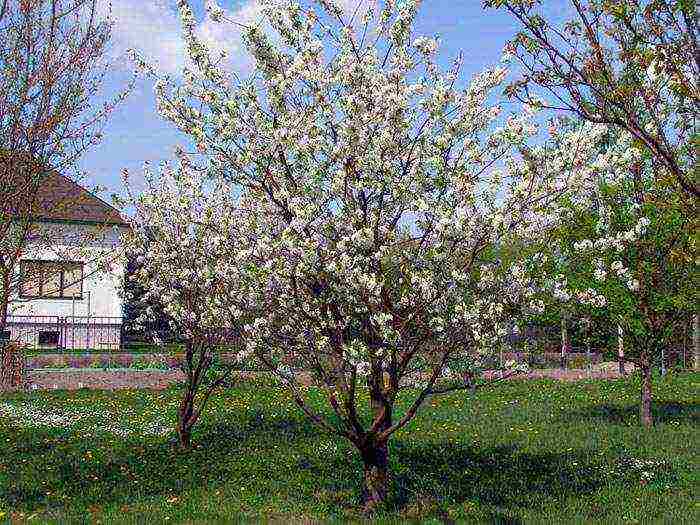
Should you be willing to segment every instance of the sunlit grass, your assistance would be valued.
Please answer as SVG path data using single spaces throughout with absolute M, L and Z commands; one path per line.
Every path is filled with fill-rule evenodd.
M 177 408 L 177 391 L 44 392 L 7 396 L 0 401 L 0 518 L 46 522 L 156 522 L 266 520 L 286 522 L 359 520 L 360 461 L 345 441 L 324 434 L 308 423 L 284 391 L 268 385 L 247 383 L 217 394 L 194 437 L 197 447 L 187 455 L 173 453 L 171 429 Z M 700 509 L 694 501 L 698 486 L 698 373 L 656 380 L 655 391 L 657 426 L 647 433 L 637 425 L 637 380 L 561 383 L 545 380 L 517 382 L 473 395 L 456 394 L 429 401 L 420 416 L 394 438 L 391 445 L 393 484 L 389 508 L 375 519 L 379 522 L 582 522 L 699 522 Z

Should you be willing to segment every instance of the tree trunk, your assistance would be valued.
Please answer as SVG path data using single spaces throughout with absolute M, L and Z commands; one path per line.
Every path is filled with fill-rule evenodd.
M 181 402 L 178 414 L 177 432 L 178 436 L 178 445 L 181 451 L 187 451 L 191 449 L 191 437 L 193 428 L 197 418 L 194 412 L 194 398 L 188 391 Z
M 700 314 L 696 313 L 693 318 L 693 369 L 696 371 L 700 371 Z
M 661 377 L 665 376 L 667 371 L 666 364 L 665 347 L 662 347 L 661 352 L 661 362 L 660 367 Z
M 371 513 L 380 505 L 385 502 L 388 494 L 389 480 L 388 451 L 388 439 L 377 441 L 375 436 L 368 436 L 366 441 L 360 449 L 364 467 L 363 501 L 365 512 Z M 379 421 L 377 433 L 381 433 L 391 427 L 393 417 L 391 401 L 384 397 L 383 390 L 387 385 L 387 378 L 380 368 L 375 367 L 371 376 L 369 384 L 370 396 L 370 406 L 373 417 L 373 425 Z
M 361 454 L 364 466 L 364 477 L 363 496 L 364 508 L 366 512 L 371 512 L 386 501 L 390 477 L 388 463 L 388 450 L 387 443 L 371 444 L 361 450 Z
M 192 429 L 191 426 L 186 425 L 179 422 L 177 427 L 178 441 L 178 445 L 179 449 L 183 451 L 187 451 L 191 449 L 191 433 Z
M 652 387 L 651 383 L 652 369 L 647 356 L 643 356 L 640 360 L 641 378 L 641 386 L 640 419 L 642 426 L 648 429 L 653 426 L 653 419 L 651 411 L 652 397 Z
M 8 304 L 2 304 L 5 302 L 0 299 L 0 334 L 2 334 L 5 330 L 7 323 Z
M 621 325 L 618 325 L 617 329 L 618 331 L 618 355 L 619 373 L 624 376 L 625 374 L 625 358 L 624 349 L 623 330 Z
M 9 311 L 9 291 L 10 287 L 9 278 L 5 273 L 2 277 L 2 285 L 0 285 L 0 336 L 6 328 L 7 324 L 7 319 Z M 0 344 L 2 344 L 2 340 L 0 338 Z
M 590 333 L 591 321 L 590 317 L 586 317 L 586 352 L 587 368 L 589 376 L 591 376 L 592 364 L 591 348 Z
M 18 345 L 7 342 L 0 342 L 0 391 L 13 391 L 25 389 L 27 386 L 27 368 L 26 357 Z

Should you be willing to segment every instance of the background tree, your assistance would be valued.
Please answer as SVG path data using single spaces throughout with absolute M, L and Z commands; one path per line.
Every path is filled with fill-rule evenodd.
M 76 162 L 87 149 L 99 141 L 102 128 L 113 109 L 129 92 L 131 83 L 111 100 L 104 101 L 102 89 L 104 76 L 110 68 L 104 56 L 111 29 L 109 20 L 99 18 L 96 13 L 97 0 L 21 0 L 0 3 L 0 136 L 3 140 L 0 155 L 0 251 L 0 331 L 4 330 L 11 295 L 16 292 L 20 276 L 18 263 L 26 247 L 31 244 L 52 245 L 51 233 L 38 227 L 34 218 L 41 212 L 38 190 L 52 172 L 67 173 L 75 169 Z M 65 206 L 80 205 L 67 199 Z
M 638 366 L 642 375 L 640 418 L 645 427 L 652 426 L 651 401 L 651 371 L 674 336 L 675 325 L 684 321 L 697 303 L 697 258 L 696 253 L 697 219 L 687 216 L 685 205 L 674 187 L 662 184 L 654 175 L 659 168 L 646 149 L 635 146 L 629 134 L 611 132 L 605 127 L 586 124 L 564 133 L 565 139 L 555 137 L 556 149 L 540 148 L 530 157 L 532 166 L 546 167 L 549 157 L 570 149 L 576 136 L 598 137 L 588 144 L 591 157 L 587 162 L 595 176 L 590 178 L 587 191 L 570 194 L 560 201 L 560 226 L 553 231 L 544 251 L 545 255 L 533 261 L 531 269 L 542 276 L 541 286 L 554 299 L 567 307 L 606 315 L 613 325 L 620 324 L 629 343 L 625 358 Z
M 484 382 L 481 365 L 505 333 L 506 307 L 533 294 L 521 267 L 500 255 L 503 246 L 534 237 L 551 226 L 544 204 L 569 186 L 570 169 L 545 180 L 528 171 L 499 168 L 499 162 L 513 167 L 521 162 L 512 149 L 538 132 L 525 115 L 500 117 L 500 108 L 486 104 L 507 73 L 499 68 L 485 71 L 464 88 L 460 84 L 461 57 L 445 72 L 435 63 L 437 41 L 412 34 L 419 2 L 388 0 L 380 9 L 365 3 L 349 16 L 329 0 L 320 0 L 308 8 L 293 2 L 271 3 L 263 11 L 274 38 L 256 26 L 244 29 L 246 47 L 255 60 L 253 75 L 242 80 L 220 69 L 194 33 L 194 18 L 185 0 L 179 3 L 188 52 L 194 67 L 184 71 L 184 84 L 174 86 L 162 80 L 157 85 L 159 112 L 191 138 L 206 159 L 202 171 L 179 168 L 168 184 L 156 184 L 133 202 L 147 223 L 172 223 L 183 240 L 151 246 L 156 275 L 176 274 L 180 282 L 210 282 L 210 309 L 214 318 L 249 318 L 242 332 L 248 349 L 287 386 L 303 412 L 321 428 L 350 440 L 364 463 L 364 502 L 369 511 L 386 499 L 390 478 L 388 441 L 414 417 L 429 396 L 473 387 Z M 173 250 L 205 229 L 207 249 L 185 267 L 174 261 Z M 304 371 L 327 398 L 329 414 L 314 411 L 297 373 Z M 157 292 L 167 299 L 168 315 L 188 316 L 187 309 L 171 300 L 170 283 Z M 191 188 L 204 188 L 203 195 L 193 194 Z
M 504 8 L 517 18 L 523 29 L 506 45 L 506 53 L 520 64 L 522 74 L 506 90 L 507 94 L 518 100 L 572 113 L 578 118 L 594 123 L 604 124 L 628 133 L 652 156 L 659 169 L 653 174 L 658 178 L 673 180 L 691 202 L 691 211 L 696 213 L 700 187 L 698 183 L 698 114 L 700 110 L 700 45 L 698 41 L 698 15 L 696 2 L 684 0 L 569 0 L 576 17 L 560 25 L 546 15 L 545 3 L 537 0 L 486 0 L 484 5 Z
M 138 263 L 139 256 L 145 256 L 148 249 L 147 242 L 141 246 L 135 245 L 131 247 L 132 252 L 127 258 L 122 290 L 123 294 L 123 321 L 122 344 L 126 347 L 134 347 L 153 344 L 156 340 L 161 344 L 176 343 L 182 338 L 172 331 L 171 321 L 157 297 L 152 297 L 136 276 L 141 267 Z M 136 250 L 146 250 L 141 252 Z
M 693 344 L 693 369 L 696 371 L 700 371 L 700 316 L 696 312 L 693 317 L 693 334 L 692 338 Z

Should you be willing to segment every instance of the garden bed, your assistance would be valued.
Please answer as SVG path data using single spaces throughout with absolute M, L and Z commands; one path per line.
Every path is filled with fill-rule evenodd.
M 175 383 L 184 381 L 185 377 L 179 370 L 94 370 L 84 369 L 82 370 L 34 370 L 29 373 L 30 388 L 34 390 L 74 390 L 84 388 L 101 390 L 124 389 L 163 389 Z
M 90 369 L 119 368 L 142 368 L 177 369 L 183 354 L 173 353 L 99 353 L 54 353 L 32 354 L 28 356 L 28 369 L 61 368 L 71 369 L 84 368 Z M 234 361 L 234 354 L 222 353 L 217 356 L 225 363 Z

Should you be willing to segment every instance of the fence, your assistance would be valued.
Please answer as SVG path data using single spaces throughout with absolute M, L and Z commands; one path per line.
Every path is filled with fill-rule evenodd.
M 73 316 L 68 317 L 48 316 L 26 316 L 17 315 L 8 317 L 6 328 L 10 340 L 17 341 L 33 349 L 94 350 L 119 350 L 122 345 L 122 319 L 117 317 Z

